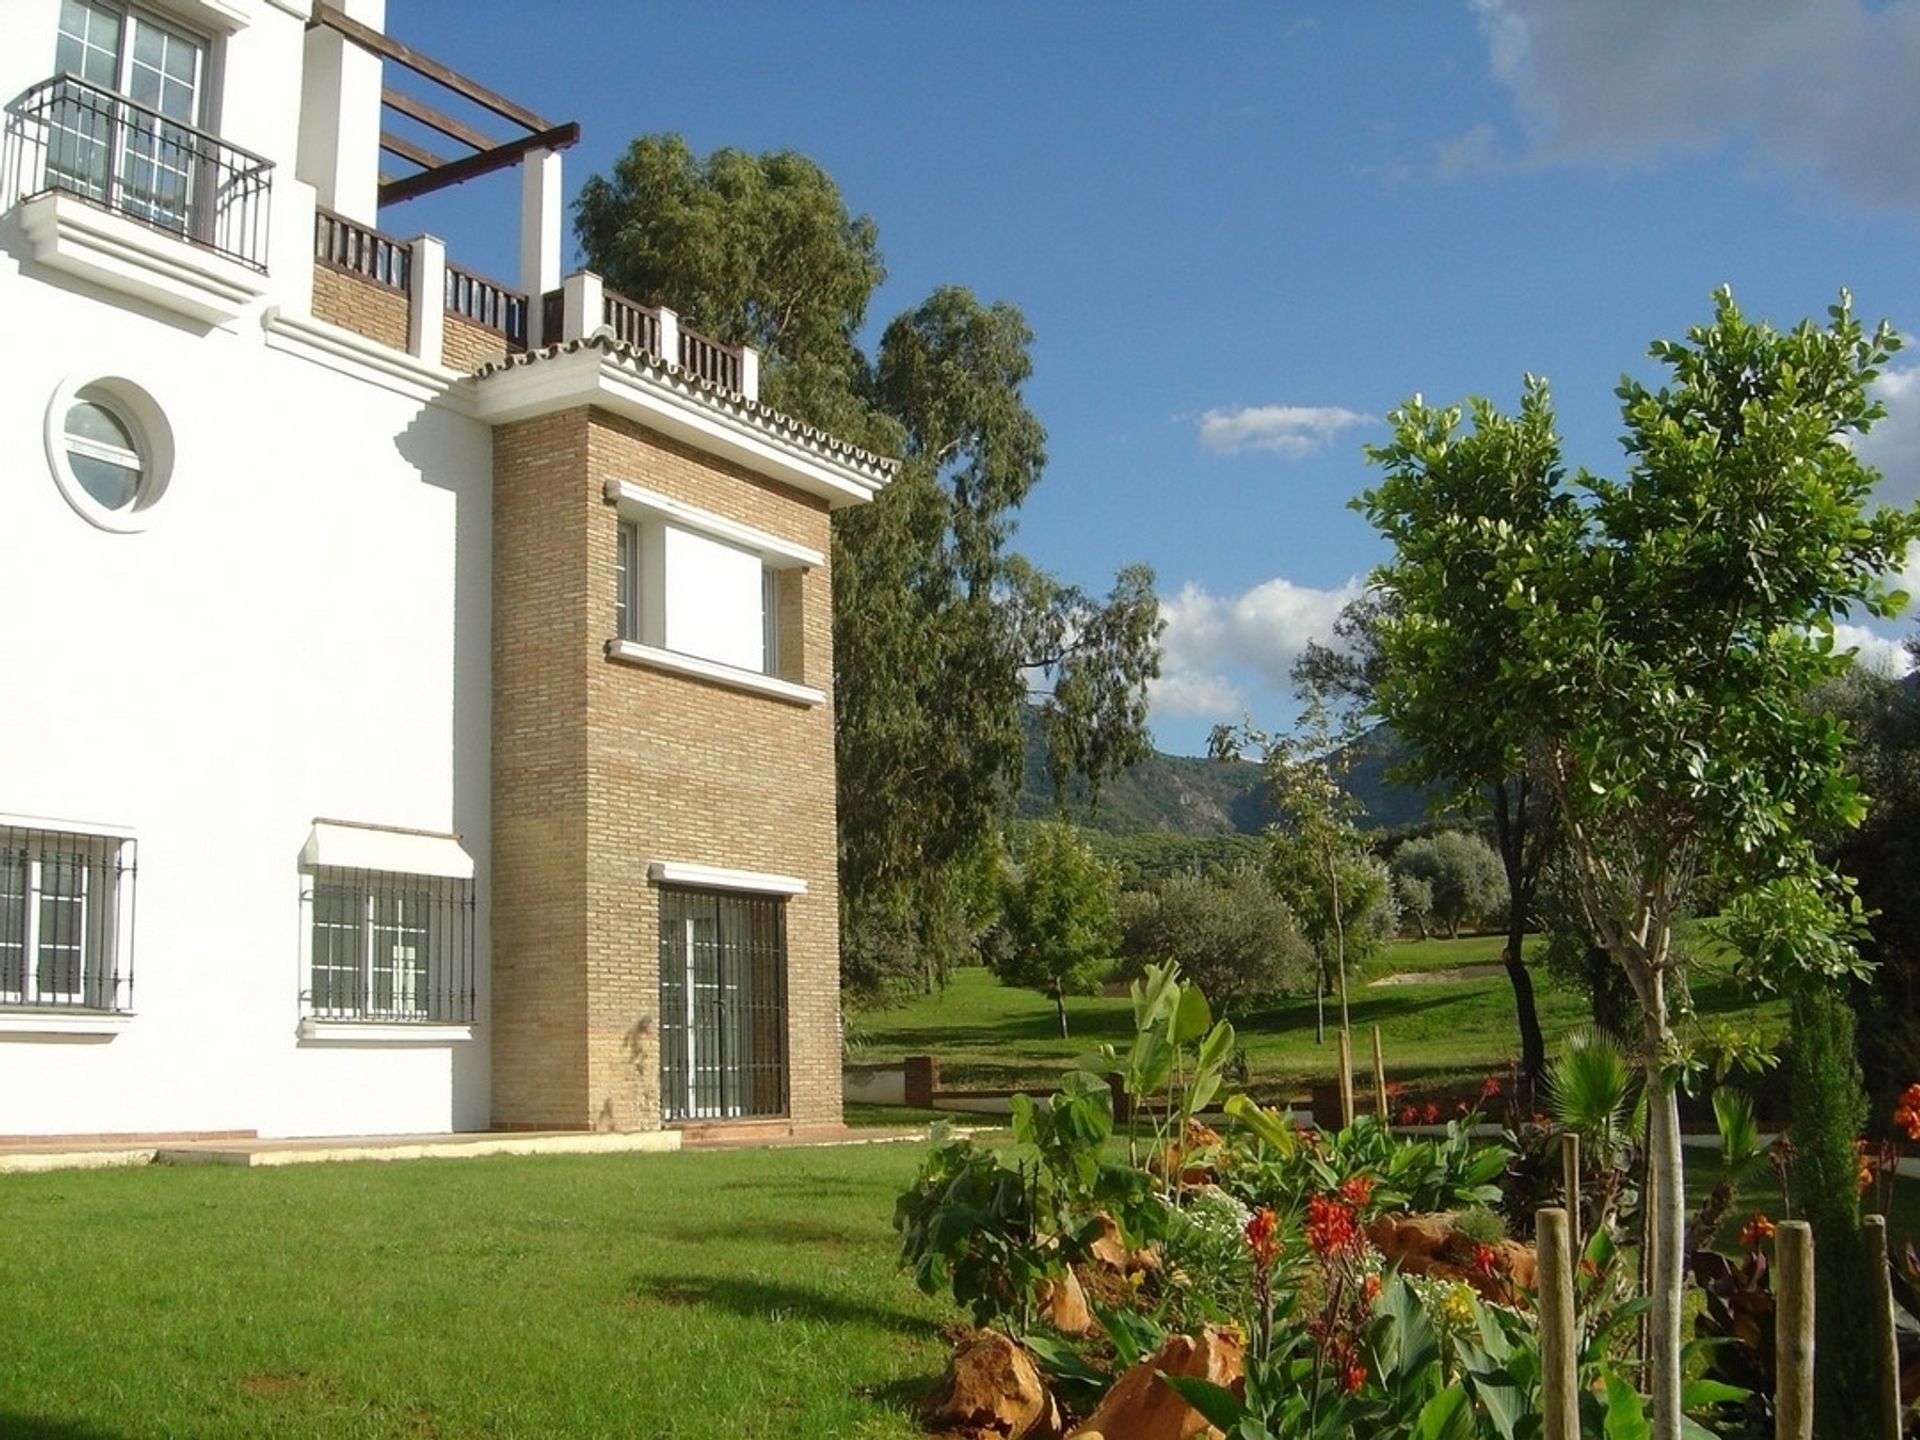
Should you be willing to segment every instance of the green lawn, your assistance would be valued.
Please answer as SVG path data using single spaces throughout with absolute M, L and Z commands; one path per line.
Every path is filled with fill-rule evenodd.
M 984 968 L 959 971 L 946 990 L 862 1019 L 864 1061 L 927 1053 L 938 1057 L 945 1084 L 984 1087 L 1044 1085 L 1101 1041 L 1127 1044 L 1131 1037 L 1130 1007 L 1123 995 L 1068 999 L 1070 1038 L 1062 1041 L 1050 998 L 1000 985 Z M 1370 1067 L 1370 1026 L 1380 1025 L 1390 1078 L 1418 1087 L 1465 1083 L 1507 1068 L 1518 1052 L 1511 986 L 1503 973 L 1449 983 L 1375 986 L 1366 981 L 1394 974 L 1497 964 L 1503 943 L 1498 936 L 1399 942 L 1372 964 L 1350 989 L 1350 1009 L 1360 1043 L 1356 1066 Z M 1233 1016 L 1251 1067 L 1253 1089 L 1271 1096 L 1335 1074 L 1337 1056 L 1331 1036 L 1338 1010 L 1329 1000 L 1329 1040 L 1322 1046 L 1313 1042 L 1313 1000 L 1309 997 Z M 1700 960 L 1694 990 L 1703 1017 L 1739 1013 L 1777 1024 L 1778 1003 L 1757 1006 L 1726 977 L 1724 960 L 1710 955 Z M 1536 965 L 1533 970 L 1541 1021 L 1551 1043 L 1591 1018 L 1584 995 Z
M 906 1402 L 934 1382 L 947 1356 L 937 1327 L 955 1316 L 917 1293 L 895 1267 L 890 1215 L 925 1146 L 884 1145 L 654 1156 L 559 1157 L 323 1165 L 252 1171 L 168 1168 L 0 1177 L 0 1227 L 8 1241 L 0 1276 L 0 1435 L 96 1440 L 157 1436 L 472 1437 L 917 1436 Z

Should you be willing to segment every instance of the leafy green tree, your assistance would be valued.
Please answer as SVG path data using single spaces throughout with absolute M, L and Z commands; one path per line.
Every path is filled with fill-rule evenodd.
M 1401 924 L 1415 926 L 1421 939 L 1427 939 L 1433 917 L 1434 903 L 1433 887 L 1418 875 L 1390 868 L 1394 897 Z
M 1213 878 L 1176 874 L 1132 907 L 1124 925 L 1121 955 L 1131 965 L 1172 964 L 1212 1000 L 1219 1014 L 1231 1014 L 1265 998 L 1303 992 L 1313 984 L 1317 966 L 1313 950 L 1302 935 L 1291 911 L 1261 869 L 1247 865 Z
M 1508 897 L 1504 870 L 1494 850 L 1478 837 L 1455 829 L 1408 841 L 1395 851 L 1390 864 L 1398 890 L 1402 876 L 1426 883 L 1431 917 L 1456 938 L 1463 923 L 1478 923 L 1504 911 Z
M 1116 917 L 1117 873 L 1099 860 L 1068 824 L 1050 823 L 1036 828 L 1007 883 L 1002 908 L 1004 943 L 990 960 L 1001 982 L 1051 995 L 1055 1003 L 1062 1037 L 1068 1036 L 1065 996 L 1094 993 L 1113 967 L 1121 938 Z
M 764 402 L 903 463 L 897 477 L 873 504 L 837 512 L 833 526 L 834 644 L 844 983 L 854 991 L 877 992 L 943 975 L 973 947 L 965 873 L 988 844 L 1021 765 L 1021 708 L 1038 703 L 1056 785 L 1080 775 L 1094 785 L 1145 753 L 1145 685 L 1158 672 L 1159 613 L 1150 570 L 1128 567 L 1104 599 L 1046 577 L 1008 550 L 1017 512 L 1045 467 L 1045 431 L 1024 400 L 1033 335 L 1017 308 L 947 285 L 887 325 L 872 358 L 859 345 L 873 291 L 885 276 L 874 220 L 850 214 L 831 176 L 796 152 L 693 154 L 677 135 L 637 138 L 606 175 L 589 179 L 576 206 L 576 229 L 587 264 L 634 298 L 670 305 L 716 339 L 760 348 Z
M 1685 956 L 1673 946 L 1673 927 L 1695 885 L 1711 880 L 1729 896 L 1725 931 L 1746 956 L 1754 981 L 1834 980 L 1856 968 L 1860 910 L 1847 887 L 1813 852 L 1813 826 L 1858 823 L 1863 810 L 1838 723 L 1800 701 L 1848 663 L 1833 651 L 1832 621 L 1854 605 L 1884 616 L 1903 604 L 1883 584 L 1920 528 L 1920 514 L 1864 508 L 1877 478 L 1848 443 L 1882 414 L 1868 387 L 1898 341 L 1885 326 L 1865 333 L 1844 295 L 1824 328 L 1805 323 L 1786 333 L 1747 320 L 1722 289 L 1712 324 L 1651 348 L 1669 375 L 1659 390 L 1622 380 L 1628 478 L 1562 477 L 1545 385 L 1530 379 L 1519 421 L 1475 405 L 1475 431 L 1523 426 L 1540 455 L 1512 472 L 1527 501 L 1488 512 L 1449 472 L 1462 413 L 1412 401 L 1391 416 L 1396 438 L 1379 456 L 1387 477 L 1363 499 L 1366 512 L 1399 551 L 1391 565 L 1459 565 L 1488 598 L 1482 606 L 1451 605 L 1438 585 L 1399 588 L 1399 608 L 1381 630 L 1387 671 L 1437 705 L 1471 690 L 1485 714 L 1525 718 L 1531 772 L 1552 794 L 1590 924 L 1635 988 L 1649 1089 L 1650 1370 L 1652 1418 L 1660 1440 L 1680 1437 L 1684 1197 L 1675 1084 L 1688 1063 L 1674 1027 L 1685 996 Z

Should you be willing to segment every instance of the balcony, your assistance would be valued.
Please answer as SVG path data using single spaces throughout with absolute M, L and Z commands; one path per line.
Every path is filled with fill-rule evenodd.
M 21 222 L 37 259 L 208 321 L 230 320 L 265 291 L 273 165 L 260 157 L 119 95 L 68 75 L 41 82 L 8 106 L 0 175 L 7 207 L 21 206 Z

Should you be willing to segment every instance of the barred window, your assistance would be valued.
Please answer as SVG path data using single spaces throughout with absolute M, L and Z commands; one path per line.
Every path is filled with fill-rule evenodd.
M 307 1016 L 321 1020 L 470 1023 L 475 1013 L 473 925 L 474 889 L 471 879 L 324 868 L 312 872 L 304 898 L 310 942 L 309 986 L 302 1005 Z
M 130 1008 L 132 991 L 132 923 L 136 844 L 125 838 L 0 824 L 0 1005 L 71 1008 L 120 1012 Z
M 775 897 L 666 888 L 661 891 L 661 1052 L 663 1115 L 670 1120 L 783 1116 L 788 1106 L 785 901 Z

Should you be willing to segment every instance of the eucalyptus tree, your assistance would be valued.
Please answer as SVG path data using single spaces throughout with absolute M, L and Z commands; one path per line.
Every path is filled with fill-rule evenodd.
M 1858 825 L 1864 806 L 1846 765 L 1843 727 L 1804 698 L 1849 662 L 1834 646 L 1833 622 L 1854 607 L 1885 616 L 1905 602 L 1885 585 L 1920 528 L 1920 513 L 1866 508 L 1877 477 L 1850 444 L 1882 415 L 1869 387 L 1898 342 L 1886 326 L 1864 331 L 1844 294 L 1823 327 L 1806 321 L 1788 333 L 1746 319 L 1723 288 L 1711 323 L 1650 348 L 1667 373 L 1659 389 L 1622 379 L 1626 479 L 1564 475 L 1546 385 L 1529 378 L 1518 418 L 1476 401 L 1471 432 L 1461 434 L 1462 412 L 1413 400 L 1390 416 L 1395 438 L 1375 455 L 1386 477 L 1361 503 L 1395 548 L 1396 608 L 1380 630 L 1386 672 L 1409 690 L 1406 705 L 1475 697 L 1478 714 L 1515 720 L 1510 732 L 1563 824 L 1573 873 L 1591 927 L 1632 984 L 1640 1012 L 1640 1057 L 1649 1089 L 1650 1374 L 1655 1432 L 1664 1440 L 1681 1436 L 1681 1311 L 1684 1211 L 1676 1085 L 1688 1062 L 1676 1028 L 1685 995 L 1685 957 L 1672 938 L 1692 886 L 1707 881 L 1729 896 L 1724 921 L 1755 983 L 1821 987 L 1854 970 L 1863 916 L 1849 884 L 1821 862 L 1810 837 L 1822 826 Z M 1484 433 L 1487 449 L 1522 448 L 1527 459 L 1481 477 L 1453 456 Z M 1471 586 L 1479 603 L 1456 603 L 1456 586 Z

